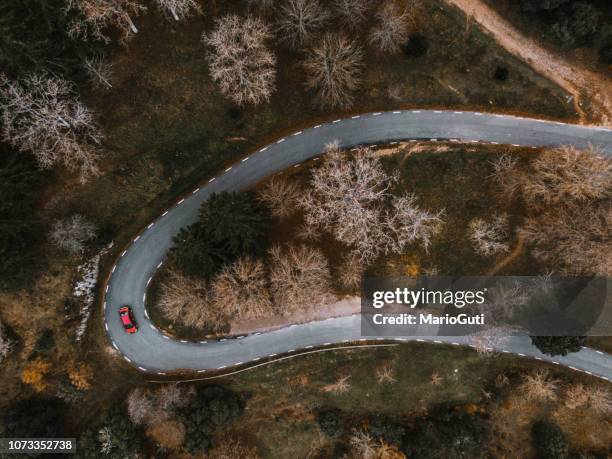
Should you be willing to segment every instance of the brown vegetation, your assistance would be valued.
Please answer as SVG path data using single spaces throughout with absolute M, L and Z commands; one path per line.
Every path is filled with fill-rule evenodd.
M 529 164 L 527 169 L 520 167 L 516 159 L 508 155 L 502 155 L 494 164 L 494 178 L 508 197 L 522 199 L 528 210 L 527 218 L 518 231 L 519 235 L 534 247 L 533 254 L 552 269 L 573 275 L 592 274 L 607 276 L 612 274 L 612 235 L 610 231 L 612 224 L 612 160 L 592 149 L 581 151 L 571 147 L 564 147 L 545 151 Z
M 376 24 L 370 33 L 369 38 L 370 43 L 379 53 L 396 53 L 401 50 L 401 46 L 405 44 L 408 38 L 410 17 L 407 6 L 400 2 L 393 0 L 387 0 L 385 4 L 380 8 L 376 15 Z
M 297 211 L 301 192 L 299 185 L 294 181 L 287 180 L 286 178 L 280 178 L 274 177 L 266 183 L 266 184 L 258 193 L 259 197 L 271 210 L 272 215 L 280 219 L 285 218 Z
M 331 298 L 330 274 L 327 260 L 320 250 L 303 245 L 282 247 L 274 246 L 269 253 L 271 263 L 270 276 L 271 293 L 276 308 L 283 314 L 289 313 L 309 307 L 312 307 L 329 302 Z
M 271 316 L 274 312 L 263 263 L 261 260 L 254 260 L 248 257 L 243 257 L 231 265 L 225 267 L 220 274 L 216 276 L 211 285 L 213 297 L 212 305 L 214 309 L 222 311 L 236 319 L 253 319 Z
M 22 382 L 32 386 L 36 392 L 43 392 L 47 386 L 47 382 L 45 381 L 45 377 L 51 368 L 51 364 L 40 358 L 37 358 L 27 363 L 22 372 L 21 377 Z
M 323 36 L 320 42 L 310 49 L 303 64 L 307 78 L 306 87 L 315 90 L 317 97 L 318 103 L 322 108 L 350 107 L 353 100 L 353 93 L 358 87 L 360 80 L 360 75 L 363 65 L 363 53 L 347 36 L 327 33 Z
M 267 48 L 266 43 L 271 37 L 270 31 L 263 21 L 257 18 L 251 17 L 243 19 L 235 15 L 227 15 L 217 20 L 215 28 L 211 33 L 202 35 L 202 41 L 209 46 L 208 58 L 211 77 L 219 86 L 222 93 L 239 105 L 249 103 L 255 105 L 269 100 L 275 86 L 276 70 L 276 58 L 273 52 Z
M 68 376 L 71 383 L 74 387 L 82 391 L 91 389 L 91 383 L 93 379 L 94 375 L 93 370 L 87 363 L 81 362 L 76 364 L 69 368 L 68 372 Z
M 524 396 L 527 401 L 536 402 L 542 402 L 553 401 L 557 399 L 557 392 L 559 381 L 555 379 L 551 379 L 548 370 L 544 369 L 538 369 L 532 373 L 523 376 L 523 383 L 518 388 L 519 392 Z

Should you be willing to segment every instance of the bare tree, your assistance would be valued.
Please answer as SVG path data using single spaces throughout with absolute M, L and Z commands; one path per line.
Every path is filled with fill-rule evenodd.
M 469 225 L 469 237 L 477 253 L 484 256 L 488 256 L 509 251 L 509 226 L 507 214 L 495 214 L 488 223 L 483 218 L 477 218 L 472 220 Z
M 280 36 L 285 40 L 289 42 L 292 47 L 298 48 L 310 42 L 313 35 L 320 30 L 327 21 L 329 17 L 329 12 L 324 8 L 318 0 L 285 0 L 280 9 L 278 24 L 278 31 Z
M 381 229 L 381 215 L 383 202 L 389 194 L 389 190 L 394 178 L 386 174 L 379 161 L 368 148 L 361 148 L 352 158 L 346 158 L 335 143 L 327 146 L 325 158 L 322 166 L 312 171 L 310 186 L 300 201 L 305 213 L 305 223 L 310 226 L 321 228 L 332 233 L 337 240 L 354 248 L 363 262 L 370 261 L 381 251 L 381 239 L 386 239 L 387 235 Z
M 201 13 L 202 9 L 199 3 L 194 0 L 155 0 L 158 6 L 162 11 L 163 13 L 171 15 L 174 20 L 177 21 L 182 20 L 188 17 L 193 13 Z
M 93 86 L 100 89 L 107 90 L 112 88 L 112 64 L 105 59 L 101 55 L 98 55 L 84 59 L 84 65 L 85 69 Z
M 78 99 L 72 84 L 62 78 L 37 75 L 29 75 L 21 81 L 10 81 L 0 72 L 0 109 L 3 128 L 2 133 L 5 140 L 21 151 L 29 151 L 33 153 L 39 165 L 44 168 L 49 168 L 57 164 L 62 164 L 70 170 L 80 172 L 82 182 L 89 177 L 98 173 L 97 161 L 98 155 L 96 145 L 100 143 L 102 136 L 97 127 L 92 114 Z
M 310 49 L 303 64 L 306 74 L 306 88 L 314 89 L 317 95 L 318 103 L 322 108 L 349 107 L 353 100 L 352 92 L 360 85 L 360 75 L 363 65 L 363 55 L 361 49 L 354 45 L 353 41 L 343 35 L 329 34 L 324 35 L 319 43 Z
M 270 277 L 271 291 L 275 307 L 282 313 L 288 313 L 326 303 L 330 298 L 330 274 L 327 260 L 320 250 L 302 245 L 298 246 L 289 246 L 282 250 L 280 246 L 274 246 L 270 251 Z
M 400 51 L 401 47 L 408 39 L 410 16 L 406 6 L 402 6 L 397 2 L 393 0 L 388 0 L 376 15 L 377 24 L 369 34 L 369 42 L 378 51 L 382 53 L 395 53 Z
M 427 251 L 431 243 L 432 238 L 439 233 L 443 225 L 443 221 L 441 217 L 443 212 L 432 213 L 426 210 L 419 208 L 416 203 L 417 197 L 413 194 L 392 198 L 392 209 L 387 215 L 385 229 L 387 234 L 393 234 L 392 246 L 386 250 L 398 253 L 408 245 L 418 241 L 423 248 Z
M 554 206 L 545 211 L 539 212 L 526 219 L 522 226 L 518 229 L 518 233 L 527 241 L 535 246 L 532 252 L 535 257 L 561 272 L 570 275 L 589 275 L 612 276 L 612 235 L 610 231 L 612 224 L 612 202 L 603 200 L 591 205 Z
M 359 30 L 363 26 L 367 19 L 372 6 L 372 0 L 334 0 L 333 5 L 333 9 L 339 19 L 350 31 L 354 32 Z
M 74 214 L 69 218 L 62 220 L 57 220 L 53 225 L 49 237 L 52 244 L 61 249 L 66 250 L 72 254 L 77 254 L 82 253 L 85 249 L 85 243 L 92 240 L 96 235 L 96 227 L 82 216 L 78 214 Z
M 604 416 L 609 416 L 612 412 L 612 396 L 609 390 L 606 388 L 598 386 L 590 387 L 589 394 L 589 407 L 596 412 Z
M 581 383 L 578 383 L 568 388 L 565 392 L 565 406 L 573 410 L 582 407 L 587 406 L 589 401 L 589 389 Z
M 218 331 L 225 325 L 225 318 L 222 312 L 213 307 L 209 289 L 205 281 L 188 277 L 175 270 L 170 270 L 167 279 L 161 283 L 161 293 L 158 305 L 165 317 L 169 320 L 187 326 L 201 328 L 208 326 Z
M 285 218 L 294 213 L 298 208 L 301 191 L 298 184 L 294 181 L 290 181 L 285 178 L 275 178 L 268 181 L 264 187 L 259 192 L 259 199 L 265 203 L 270 208 L 273 215 L 280 219 Z
M 612 275 L 612 236 L 609 230 L 612 224 L 612 160 L 591 148 L 581 151 L 571 147 L 562 148 L 544 151 L 526 167 L 519 167 L 516 160 L 503 156 L 494 163 L 494 178 L 500 182 L 504 192 L 513 197 L 520 197 L 527 204 L 528 216 L 518 230 L 519 235 L 534 247 L 532 253 L 552 269 L 573 275 Z
M 69 27 L 69 34 L 73 37 L 81 38 L 84 40 L 99 40 L 109 43 L 108 29 L 115 27 L 119 32 L 122 42 L 126 42 L 134 34 L 138 31 L 131 17 L 138 15 L 147 8 L 136 0 L 67 0 L 67 10 L 73 10 L 77 13 L 74 18 Z
M 378 455 L 378 446 L 372 436 L 364 430 L 360 429 L 355 429 L 349 439 L 349 443 L 352 449 L 356 454 L 357 457 L 364 459 L 375 459 Z
M 493 161 L 491 163 L 493 167 L 493 172 L 491 175 L 492 181 L 500 186 L 502 192 L 506 197 L 511 198 L 515 197 L 519 192 L 521 185 L 520 171 L 518 165 L 518 157 L 509 153 L 505 153 L 500 155 Z
M 548 370 L 544 369 L 539 369 L 534 372 L 523 377 L 523 382 L 518 389 L 528 401 L 554 401 L 557 397 L 556 391 L 558 386 L 559 381 L 551 379 Z
M 586 150 L 578 150 L 573 147 L 563 147 L 553 150 L 547 150 L 538 156 L 532 163 L 532 172 L 523 176 L 522 193 L 527 203 L 537 208 L 567 202 L 568 200 L 580 202 L 585 202 L 608 197 L 612 194 L 612 159 L 591 148 Z
M 127 399 L 127 410 L 130 420 L 136 425 L 141 425 L 146 424 L 150 421 L 151 414 L 154 410 L 154 401 L 152 395 L 148 390 L 140 388 L 136 388 L 129 393 Z
M 172 413 L 178 408 L 187 406 L 192 400 L 195 393 L 195 388 L 192 386 L 181 385 L 174 383 L 162 385 L 155 393 L 156 404 L 165 412 Z
M 320 389 L 324 392 L 332 393 L 338 395 L 346 393 L 350 391 L 351 387 L 349 380 L 351 376 L 344 376 L 339 378 L 333 383 L 324 386 Z
M 355 292 L 360 286 L 365 268 L 358 253 L 353 251 L 343 256 L 342 261 L 337 270 L 337 275 L 335 276 L 339 281 L 342 287 Z
M 222 93 L 240 105 L 248 103 L 255 104 L 268 101 L 275 87 L 276 69 L 276 58 L 273 52 L 266 47 L 266 42 L 271 36 L 268 28 L 260 19 L 251 17 L 243 19 L 235 15 L 227 15 L 217 20 L 215 28 L 211 33 L 202 35 L 202 41 L 210 47 L 207 57 L 210 65 L 211 78 L 219 85 Z
M 245 319 L 252 319 L 264 317 L 269 317 L 274 314 L 274 310 L 268 289 L 266 275 L 263 264 L 260 260 L 254 260 L 248 257 L 243 257 L 231 265 L 227 266 L 217 275 L 212 284 L 214 308 L 224 311 L 229 316 Z

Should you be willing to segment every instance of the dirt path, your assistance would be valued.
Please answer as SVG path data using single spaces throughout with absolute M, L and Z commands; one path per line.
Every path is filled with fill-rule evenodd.
M 524 238 L 521 236 L 519 236 L 515 247 L 511 253 L 506 257 L 494 266 L 487 274 L 489 276 L 494 276 L 505 267 L 511 263 L 523 253 L 524 247 Z
M 505 48 L 510 52 L 528 63 L 537 71 L 556 83 L 573 96 L 574 104 L 583 124 L 594 123 L 606 126 L 612 126 L 612 78 L 592 71 L 577 63 L 568 61 L 566 57 L 543 48 L 538 42 L 524 35 L 495 11 L 481 0 L 445 0 L 448 4 L 456 6 L 465 13 L 470 20 L 475 20 Z M 585 111 L 583 102 L 588 102 L 590 114 Z

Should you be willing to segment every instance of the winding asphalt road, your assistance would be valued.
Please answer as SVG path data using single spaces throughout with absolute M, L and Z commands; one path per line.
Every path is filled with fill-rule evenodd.
M 316 160 L 327 142 L 338 141 L 344 149 L 359 145 L 414 140 L 438 140 L 539 147 L 546 146 L 573 145 L 581 149 L 593 144 L 607 154 L 612 154 L 612 131 L 604 128 L 578 126 L 542 120 L 474 112 L 419 110 L 404 110 L 357 115 L 316 126 L 292 134 L 260 149 L 193 191 L 148 226 L 121 255 L 114 266 L 106 287 L 104 302 L 104 324 L 111 343 L 122 355 L 125 360 L 144 372 L 162 375 L 183 370 L 202 373 L 234 367 L 285 354 L 297 353 L 308 349 L 342 343 L 365 341 L 361 336 L 359 315 L 331 319 L 292 326 L 270 332 L 231 339 L 206 342 L 190 342 L 176 340 L 164 334 L 151 323 L 144 306 L 147 288 L 156 270 L 161 266 L 177 232 L 197 219 L 199 207 L 212 193 L 244 189 L 275 173 L 309 160 Z M 531 345 L 528 337 L 514 337 L 496 350 L 550 361 L 612 381 L 612 356 L 587 348 L 566 357 L 551 358 L 542 354 Z M 125 304 L 131 305 L 140 328 L 135 335 L 125 334 L 116 309 Z M 430 335 L 413 339 L 452 343 L 457 345 L 470 344 L 465 337 L 434 337 Z M 395 341 L 408 341 L 406 337 Z

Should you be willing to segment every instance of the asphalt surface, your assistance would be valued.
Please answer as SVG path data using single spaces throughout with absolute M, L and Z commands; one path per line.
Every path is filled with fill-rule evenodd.
M 541 120 L 501 115 L 467 112 L 420 110 L 402 110 L 358 115 L 315 126 L 292 134 L 260 149 L 187 195 L 146 228 L 119 257 L 107 285 L 104 300 L 104 324 L 111 343 L 122 354 L 124 359 L 142 371 L 160 375 L 183 370 L 204 372 L 232 368 L 289 353 L 295 353 L 316 347 L 362 340 L 359 316 L 343 317 L 297 325 L 270 332 L 231 339 L 206 342 L 179 341 L 165 335 L 152 324 L 144 307 L 147 288 L 156 270 L 161 266 L 177 232 L 197 219 L 199 207 L 212 193 L 244 189 L 273 174 L 319 156 L 327 143 L 337 140 L 344 149 L 361 145 L 410 140 L 446 140 L 479 143 L 507 144 L 532 147 L 570 145 L 583 148 L 593 145 L 606 154 L 612 154 L 612 131 L 604 128 L 579 126 Z M 551 358 L 542 354 L 531 345 L 529 337 L 514 337 L 501 345 L 497 350 L 554 362 L 610 380 L 612 376 L 612 356 L 587 348 L 566 357 Z M 132 307 L 140 331 L 130 336 L 123 331 L 117 311 L 119 307 L 126 304 Z M 466 337 L 423 337 L 419 339 L 468 345 Z

